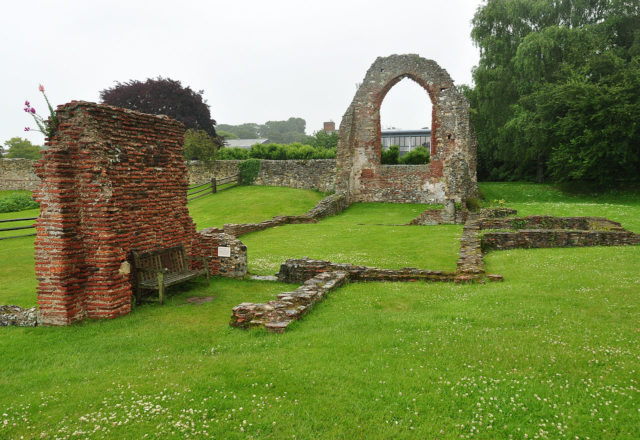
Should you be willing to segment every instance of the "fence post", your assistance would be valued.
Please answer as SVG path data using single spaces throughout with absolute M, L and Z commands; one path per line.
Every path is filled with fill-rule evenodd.
M 212 192 L 215 193 L 217 192 L 217 182 L 215 177 L 214 176 L 211 180 Z

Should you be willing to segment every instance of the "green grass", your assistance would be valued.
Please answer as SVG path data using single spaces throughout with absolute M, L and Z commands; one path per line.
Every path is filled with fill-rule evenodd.
M 640 192 L 631 192 L 611 191 L 594 196 L 572 193 L 564 193 L 552 185 L 504 182 L 496 183 L 486 183 L 480 183 L 480 190 L 484 195 L 486 204 L 490 204 L 495 200 L 504 200 L 506 206 L 517 209 L 520 216 L 535 215 L 576 216 L 590 216 L 605 217 L 621 223 L 625 228 L 640 234 Z
M 141 306 L 129 315 L 112 321 L 88 322 L 64 328 L 2 328 L 0 340 L 0 439 L 8 438 L 155 438 L 378 439 L 539 438 L 640 438 L 640 350 L 637 343 L 640 318 L 640 246 L 628 247 L 515 250 L 489 253 L 485 258 L 488 272 L 503 274 L 505 282 L 480 285 L 460 285 L 441 283 L 359 283 L 338 289 L 284 335 L 271 335 L 261 330 L 243 331 L 228 327 L 232 307 L 244 301 L 262 302 L 295 285 L 215 278 L 209 288 L 202 280 L 173 289 L 166 306 Z M 422 206 L 362 204 L 314 225 L 293 225 L 251 234 L 242 239 L 248 244 L 250 264 L 260 255 L 270 263 L 284 257 L 343 254 L 347 261 L 401 264 L 401 250 L 412 263 L 446 267 L 452 263 L 447 239 L 460 234 L 456 227 L 410 227 L 390 226 L 408 221 Z M 505 187 L 500 194 L 500 184 L 482 184 L 483 191 L 492 190 L 510 206 L 556 212 L 586 209 L 600 215 L 619 211 L 632 227 L 640 199 L 596 201 L 558 196 L 537 186 Z M 32 239 L 0 241 L 0 270 L 12 266 L 0 275 L 0 305 L 25 287 L 18 279 L 32 277 L 32 263 L 21 259 L 20 252 L 30 256 Z M 197 306 L 184 304 L 187 296 L 215 296 L 214 301 Z M 518 192 L 539 191 L 542 201 L 528 200 Z
M 296 215 L 303 214 L 316 205 L 324 196 L 319 192 L 280 187 L 237 186 L 192 201 L 188 204 L 191 215 L 196 222 L 198 229 L 209 227 L 221 227 L 226 223 L 253 223 L 269 219 L 277 215 Z

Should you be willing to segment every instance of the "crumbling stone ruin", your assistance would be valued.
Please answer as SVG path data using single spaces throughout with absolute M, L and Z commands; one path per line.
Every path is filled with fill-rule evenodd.
M 508 208 L 482 209 L 479 213 L 467 213 L 468 219 L 465 224 L 461 238 L 457 270 L 453 272 L 424 270 L 415 268 L 385 269 L 304 258 L 300 259 L 290 259 L 283 263 L 277 276 L 280 282 L 303 284 L 299 288 L 291 292 L 280 293 L 275 300 L 264 303 L 242 303 L 232 309 L 231 326 L 242 328 L 264 327 L 269 332 L 282 333 L 295 321 L 300 319 L 310 311 L 316 303 L 325 299 L 330 291 L 349 282 L 391 281 L 396 282 L 414 281 L 467 283 L 503 281 L 503 276 L 496 274 L 486 274 L 482 253 L 488 250 L 521 248 L 636 245 L 640 243 L 640 235 L 626 230 L 618 223 L 604 218 L 584 217 L 558 217 L 544 216 L 512 217 L 518 212 Z M 441 214 L 435 215 L 432 211 L 425 211 L 427 217 L 442 222 Z
M 378 58 L 369 69 L 352 102 L 345 113 L 340 124 L 337 163 L 336 191 L 347 195 L 350 203 L 361 201 L 373 201 L 403 203 L 443 203 L 447 200 L 462 202 L 477 195 L 476 160 L 477 141 L 469 116 L 469 102 L 456 88 L 448 73 L 434 61 L 425 59 L 417 55 L 409 54 Z M 381 141 L 380 106 L 387 93 L 394 85 L 405 77 L 412 79 L 426 90 L 433 104 L 432 122 L 431 163 L 424 165 L 381 165 Z
M 217 257 L 217 243 L 215 237 L 205 237 L 198 234 L 187 209 L 187 172 L 182 155 L 184 128 L 182 124 L 166 116 L 155 116 L 104 105 L 75 101 L 57 108 L 59 129 L 35 168 L 41 183 L 34 195 L 41 207 L 40 216 L 36 223 L 37 233 L 35 244 L 36 273 L 38 281 L 39 324 L 64 325 L 87 318 L 113 318 L 130 312 L 132 301 L 131 251 L 144 252 L 183 244 L 188 254 Z M 209 268 L 211 274 L 218 273 L 219 263 L 215 258 Z

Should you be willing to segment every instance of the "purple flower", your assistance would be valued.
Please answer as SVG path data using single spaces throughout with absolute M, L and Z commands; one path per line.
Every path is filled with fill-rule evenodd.
M 25 131 L 27 132 L 30 131 L 30 127 L 25 127 L 24 130 Z
M 35 114 L 36 112 L 35 108 L 31 108 L 30 111 L 32 114 Z
M 29 101 L 25 101 L 25 104 L 24 105 L 28 107 L 30 106 L 30 102 Z

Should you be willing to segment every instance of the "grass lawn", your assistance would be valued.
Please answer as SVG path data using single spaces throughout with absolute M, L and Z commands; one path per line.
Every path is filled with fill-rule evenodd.
M 445 283 L 354 283 L 336 291 L 284 335 L 271 335 L 261 330 L 243 331 L 228 327 L 232 307 L 243 301 L 265 301 L 294 286 L 268 282 L 214 279 L 209 288 L 202 280 L 173 289 L 166 306 L 141 306 L 128 316 L 110 321 L 88 322 L 64 328 L 0 328 L 0 438 L 209 438 L 326 439 L 520 438 L 640 438 L 640 327 L 640 246 L 628 247 L 513 250 L 487 254 L 487 271 L 504 275 L 504 283 L 461 285 Z M 313 225 L 292 225 L 250 234 L 241 239 L 248 245 L 251 271 L 269 272 L 286 257 L 318 257 L 390 267 L 405 265 L 432 269 L 451 267 L 460 227 L 400 227 L 424 207 L 416 205 L 357 204 L 338 216 Z M 592 199 L 556 194 L 552 187 L 521 184 L 482 184 L 486 198 L 504 199 L 523 214 L 588 215 L 608 216 L 639 233 L 640 196 Z M 0 241 L 0 303 L 33 304 L 32 238 Z M 191 211 L 200 228 L 230 222 L 215 212 L 234 212 L 244 202 L 239 194 L 222 204 L 220 193 Z M 262 192 L 261 201 L 281 203 L 283 198 L 263 188 L 242 188 Z M 214 296 L 214 301 L 195 306 L 185 303 L 187 296 Z

